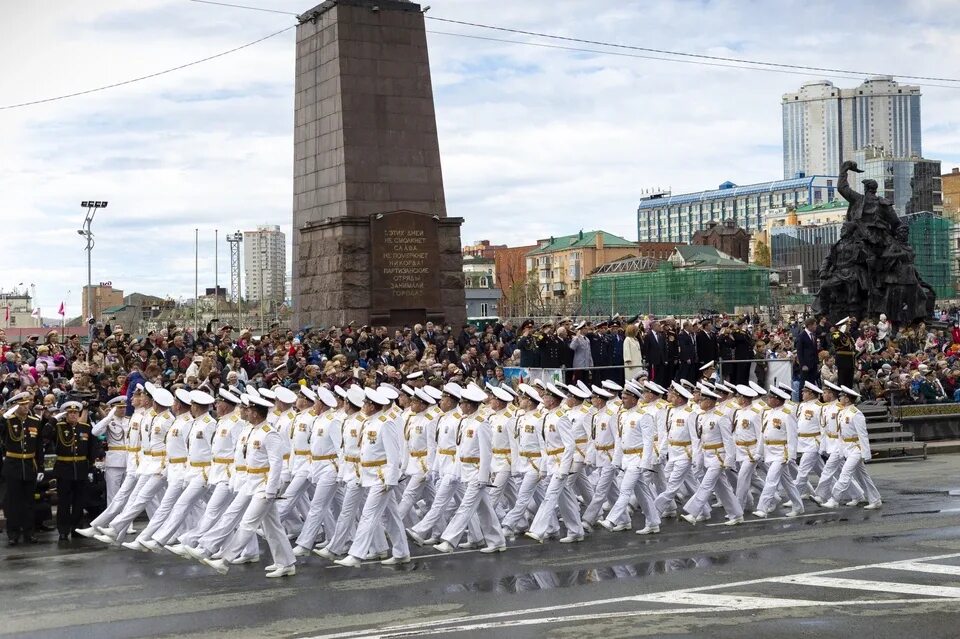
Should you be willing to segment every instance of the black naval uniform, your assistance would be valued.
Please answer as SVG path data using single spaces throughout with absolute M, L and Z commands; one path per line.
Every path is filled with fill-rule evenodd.
M 845 332 L 833 332 L 832 338 L 835 349 L 835 358 L 839 384 L 852 388 L 854 383 L 855 343 L 851 335 Z
M 97 451 L 96 440 L 91 433 L 91 426 L 83 421 L 73 425 L 61 420 L 54 428 L 54 445 L 56 456 L 53 474 L 57 479 L 57 527 L 62 539 L 71 534 L 80 524 L 89 484 L 88 474 L 93 467 Z
M 43 467 L 42 423 L 38 417 L 31 414 L 24 418 L 14 415 L 5 419 L 0 430 L 0 435 L 5 451 L 3 467 L 3 475 L 7 485 L 4 501 L 4 510 L 7 522 L 7 532 L 10 545 L 17 545 L 22 537 L 24 541 L 34 543 L 34 507 L 38 473 Z

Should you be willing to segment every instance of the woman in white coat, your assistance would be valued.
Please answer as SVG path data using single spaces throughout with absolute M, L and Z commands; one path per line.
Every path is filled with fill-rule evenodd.
M 636 379 L 637 375 L 644 369 L 639 341 L 637 337 L 638 330 L 636 324 L 628 324 L 625 330 L 625 337 L 623 347 L 623 357 L 625 368 L 625 379 L 630 380 Z

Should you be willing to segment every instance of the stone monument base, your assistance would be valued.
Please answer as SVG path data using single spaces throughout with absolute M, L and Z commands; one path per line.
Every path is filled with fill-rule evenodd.
M 466 320 L 466 309 L 463 300 L 464 282 L 460 236 L 463 218 L 439 217 L 412 211 L 394 211 L 364 217 L 341 217 L 310 224 L 300 229 L 300 252 L 294 268 L 300 284 L 299 327 L 318 327 L 344 326 L 349 323 L 402 327 L 430 321 L 459 328 Z

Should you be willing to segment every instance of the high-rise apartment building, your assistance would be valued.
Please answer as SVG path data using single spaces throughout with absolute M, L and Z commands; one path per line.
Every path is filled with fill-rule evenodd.
M 277 225 L 261 225 L 254 231 L 245 231 L 243 240 L 244 254 L 245 296 L 248 302 L 257 302 L 261 299 L 276 302 L 283 302 L 285 294 L 286 267 L 285 236 Z
M 900 84 L 888 76 L 877 76 L 852 89 L 842 89 L 825 80 L 806 83 L 795 93 L 784 94 L 782 98 L 784 178 L 789 179 L 800 175 L 838 175 L 841 162 L 852 157 L 854 152 L 869 146 L 881 147 L 895 157 L 921 157 L 920 87 Z

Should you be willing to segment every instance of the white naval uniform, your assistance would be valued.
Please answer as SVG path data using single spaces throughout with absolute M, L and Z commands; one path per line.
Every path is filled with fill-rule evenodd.
M 821 411 L 823 405 L 818 401 L 813 400 L 800 403 L 797 412 L 797 452 L 800 456 L 795 484 L 801 495 L 811 492 L 808 482 L 810 473 L 816 472 L 822 468 L 822 461 L 820 455 L 821 446 L 824 438 Z
M 696 419 L 698 412 L 688 404 L 670 407 L 667 412 L 667 439 L 669 472 L 663 491 L 656 497 L 655 504 L 661 514 L 675 510 L 675 499 L 680 489 L 684 484 L 693 480 L 692 469 L 693 461 L 698 455 L 699 443 L 696 432 Z
M 287 409 L 275 408 L 268 413 L 267 421 L 272 428 L 281 435 L 281 447 L 283 462 L 283 468 L 281 482 L 281 486 L 284 487 L 290 482 L 292 477 L 290 464 L 292 459 L 291 436 L 291 432 L 293 428 L 293 424 L 297 416 L 297 412 L 293 408 Z
M 341 430 L 343 413 L 337 410 L 329 409 L 317 416 L 311 425 L 310 444 L 311 462 L 309 468 L 309 479 L 315 488 L 296 545 L 308 549 L 313 549 L 322 527 L 328 539 L 333 535 L 336 523 L 331 507 L 337 492 L 341 450 Z
M 188 479 L 188 457 L 186 440 L 193 418 L 188 410 L 176 416 L 166 434 L 166 486 L 160 504 L 149 523 L 137 537 L 137 541 L 142 542 L 149 540 L 152 536 L 163 524 L 172 511 L 175 504 L 180 495 L 186 487 Z
M 791 460 L 795 459 L 797 447 L 797 431 L 796 418 L 786 405 L 766 410 L 763 418 L 762 435 L 764 460 L 767 466 L 767 473 L 763 490 L 757 502 L 757 510 L 769 513 L 777 506 L 776 499 L 778 487 L 783 490 L 792 504 L 792 512 L 801 513 L 805 510 L 794 480 L 787 471 Z
M 134 495 L 128 502 L 121 513 L 111 521 L 110 525 L 117 534 L 117 543 L 123 542 L 131 523 L 162 490 L 165 484 L 164 477 L 166 453 L 166 435 L 175 419 L 168 409 L 158 413 L 150 411 L 151 417 L 142 431 L 144 437 L 141 448 L 142 457 L 138 470 L 138 485 L 134 490 Z
M 567 409 L 567 416 L 571 423 L 575 442 L 575 453 L 568 481 L 575 496 L 587 503 L 591 497 L 592 491 L 587 475 L 587 463 L 592 444 L 591 437 L 591 417 L 594 410 L 588 401 Z
M 489 499 L 492 506 L 497 509 L 501 502 L 508 508 L 513 504 L 516 498 L 516 490 L 511 480 L 514 462 L 517 452 L 517 448 L 515 436 L 516 423 L 520 416 L 517 409 L 511 405 L 507 405 L 503 410 L 490 414 L 488 418 L 491 430 L 491 447 L 492 455 L 491 464 L 492 486 L 489 491 Z
M 463 418 L 459 410 L 455 409 L 440 416 L 437 427 L 437 437 L 436 454 L 433 470 L 440 476 L 433 502 L 425 515 L 411 530 L 423 538 L 429 538 L 439 534 L 446 525 L 446 512 L 455 510 L 455 499 L 459 483 L 459 470 L 456 460 L 456 449 L 460 423 Z
M 622 409 L 617 418 L 617 431 L 621 446 L 621 461 L 620 465 L 623 470 L 617 499 L 605 520 L 615 525 L 632 523 L 628 509 L 633 498 L 637 499 L 645 518 L 647 527 L 658 527 L 661 522 L 660 513 L 655 505 L 654 467 L 656 462 L 654 441 L 657 435 L 656 414 L 658 409 L 655 402 L 648 404 L 638 404 L 632 409 Z
M 125 416 L 115 417 L 112 407 L 106 416 L 92 427 L 91 434 L 95 437 L 105 436 L 107 448 L 104 458 L 104 476 L 106 487 L 106 499 L 108 504 L 112 502 L 124 479 L 126 473 L 129 450 L 126 442 L 130 419 Z
M 208 477 L 208 485 L 213 487 L 212 493 L 207 500 L 203 514 L 199 522 L 189 530 L 181 533 L 178 538 L 179 543 L 189 546 L 195 545 L 198 539 L 219 521 L 225 510 L 233 499 L 235 494 L 231 486 L 235 455 L 238 439 L 242 430 L 250 425 L 240 419 L 239 409 L 234 411 L 218 419 L 211 440 L 211 464 Z
M 729 420 L 724 411 L 715 408 L 698 415 L 697 430 L 705 473 L 696 492 L 683 507 L 688 514 L 697 517 L 705 516 L 709 518 L 711 511 L 709 501 L 711 494 L 715 493 L 724 509 L 728 519 L 742 518 L 743 511 L 729 482 L 726 470 L 735 460 L 737 455 L 737 448 L 734 441 Z
M 734 413 L 733 435 L 736 447 L 736 459 L 739 465 L 736 489 L 736 496 L 742 510 L 747 509 L 752 500 L 751 490 L 754 480 L 758 461 L 762 458 L 762 444 L 761 440 L 762 424 L 762 417 L 760 411 L 751 404 L 746 407 L 737 409 Z
M 394 493 L 403 469 L 402 452 L 403 448 L 401 427 L 391 418 L 392 412 L 388 410 L 372 415 L 366 420 L 361 440 L 360 457 L 361 485 L 368 490 L 352 545 L 348 554 L 358 559 L 365 559 L 371 550 L 376 550 L 384 532 L 389 535 L 394 558 L 407 558 L 410 554 L 405 532 L 397 510 L 397 503 Z
M 542 407 L 526 412 L 518 419 L 515 432 L 515 440 L 517 444 L 517 455 L 514 461 L 514 471 L 522 476 L 514 505 L 501 521 L 501 525 L 513 531 L 519 531 L 527 527 L 528 508 L 546 464 L 543 436 L 543 426 L 547 411 Z
M 422 495 L 426 492 L 427 502 L 432 504 L 434 496 L 434 487 L 427 477 L 435 462 L 437 441 L 437 421 L 442 412 L 433 406 L 429 406 L 421 413 L 412 413 L 403 418 L 403 430 L 406 453 L 406 462 L 405 473 L 408 479 L 398 506 L 398 511 L 402 520 L 413 525 L 411 511 Z
M 296 414 L 288 429 L 288 433 L 281 432 L 282 435 L 288 434 L 291 453 L 286 465 L 289 469 L 290 479 L 289 484 L 282 491 L 283 500 L 279 502 L 278 511 L 281 521 L 288 530 L 299 530 L 302 522 L 300 515 L 305 516 L 309 508 L 309 490 L 311 486 L 311 470 L 312 464 L 310 446 L 310 438 L 313 425 L 319 413 L 313 406 Z
M 458 508 L 441 535 L 442 539 L 456 548 L 461 537 L 476 515 L 479 525 L 479 532 L 488 547 L 505 547 L 505 540 L 496 514 L 489 498 L 489 486 L 492 476 L 492 434 L 490 421 L 477 411 L 464 418 L 457 448 L 457 459 L 460 485 L 465 487 L 464 494 Z
M 234 496 L 219 518 L 195 540 L 196 546 L 209 556 L 222 548 L 224 544 L 235 532 L 252 498 L 249 488 L 246 462 L 250 438 L 258 427 L 246 421 L 240 421 L 243 425 L 237 436 L 234 451 L 234 462 L 230 485 Z M 258 555 L 259 548 L 256 540 L 252 539 L 246 550 L 250 556 Z
M 607 500 L 610 489 L 616 476 L 616 469 L 613 462 L 616 443 L 617 416 L 619 408 L 608 402 L 606 406 L 593 413 L 591 420 L 591 435 L 594 466 L 594 472 L 597 476 L 593 489 L 593 494 L 582 516 L 582 521 L 591 526 L 597 523 L 604 504 Z
M 559 527 L 556 514 L 557 507 L 569 535 L 582 537 L 583 531 L 578 503 L 574 495 L 570 476 L 576 456 L 576 437 L 573 424 L 569 417 L 570 409 L 562 405 L 548 411 L 543 426 L 543 437 L 547 463 L 547 471 L 550 477 L 543 499 L 530 527 L 530 532 L 542 538 Z
M 212 466 L 212 456 L 211 439 L 216 432 L 217 422 L 206 411 L 192 421 L 186 435 L 188 462 L 184 489 L 177 499 L 170 513 L 157 531 L 152 534 L 152 539 L 162 545 L 167 544 L 189 521 L 195 507 L 208 492 L 208 481 Z
M 276 508 L 276 498 L 280 489 L 284 463 L 283 457 L 284 437 L 266 423 L 262 422 L 254 427 L 247 442 L 245 460 L 247 479 L 247 491 L 252 497 L 242 517 L 239 527 L 222 552 L 222 558 L 228 562 L 241 556 L 250 543 L 256 543 L 256 530 L 261 527 L 269 548 L 274 564 L 281 568 L 293 565 L 295 561 L 290 544 L 283 528 L 280 524 Z
M 872 457 L 864 414 L 852 404 L 840 410 L 837 419 L 839 430 L 839 444 L 844 461 L 839 476 L 832 489 L 832 497 L 839 501 L 850 486 L 852 481 L 856 481 L 862 489 L 869 504 L 880 502 L 881 496 L 865 467 L 865 461 Z
M 833 487 L 845 462 L 840 439 L 840 426 L 838 422 L 838 416 L 842 408 L 839 401 L 834 401 L 824 404 L 821 411 L 824 436 L 822 451 L 829 456 L 821 472 L 816 491 L 816 495 L 822 502 L 831 497 Z M 847 488 L 847 496 L 859 501 L 863 496 L 863 490 L 854 477 Z
M 123 481 L 114 496 L 108 503 L 107 508 L 89 524 L 93 527 L 99 528 L 107 526 L 111 520 L 122 512 L 123 508 L 133 496 L 138 483 L 138 475 L 137 471 L 141 455 L 141 425 L 147 416 L 147 408 L 136 408 L 126 424 L 125 441 L 124 445 L 128 452 L 125 462 L 125 472 Z

